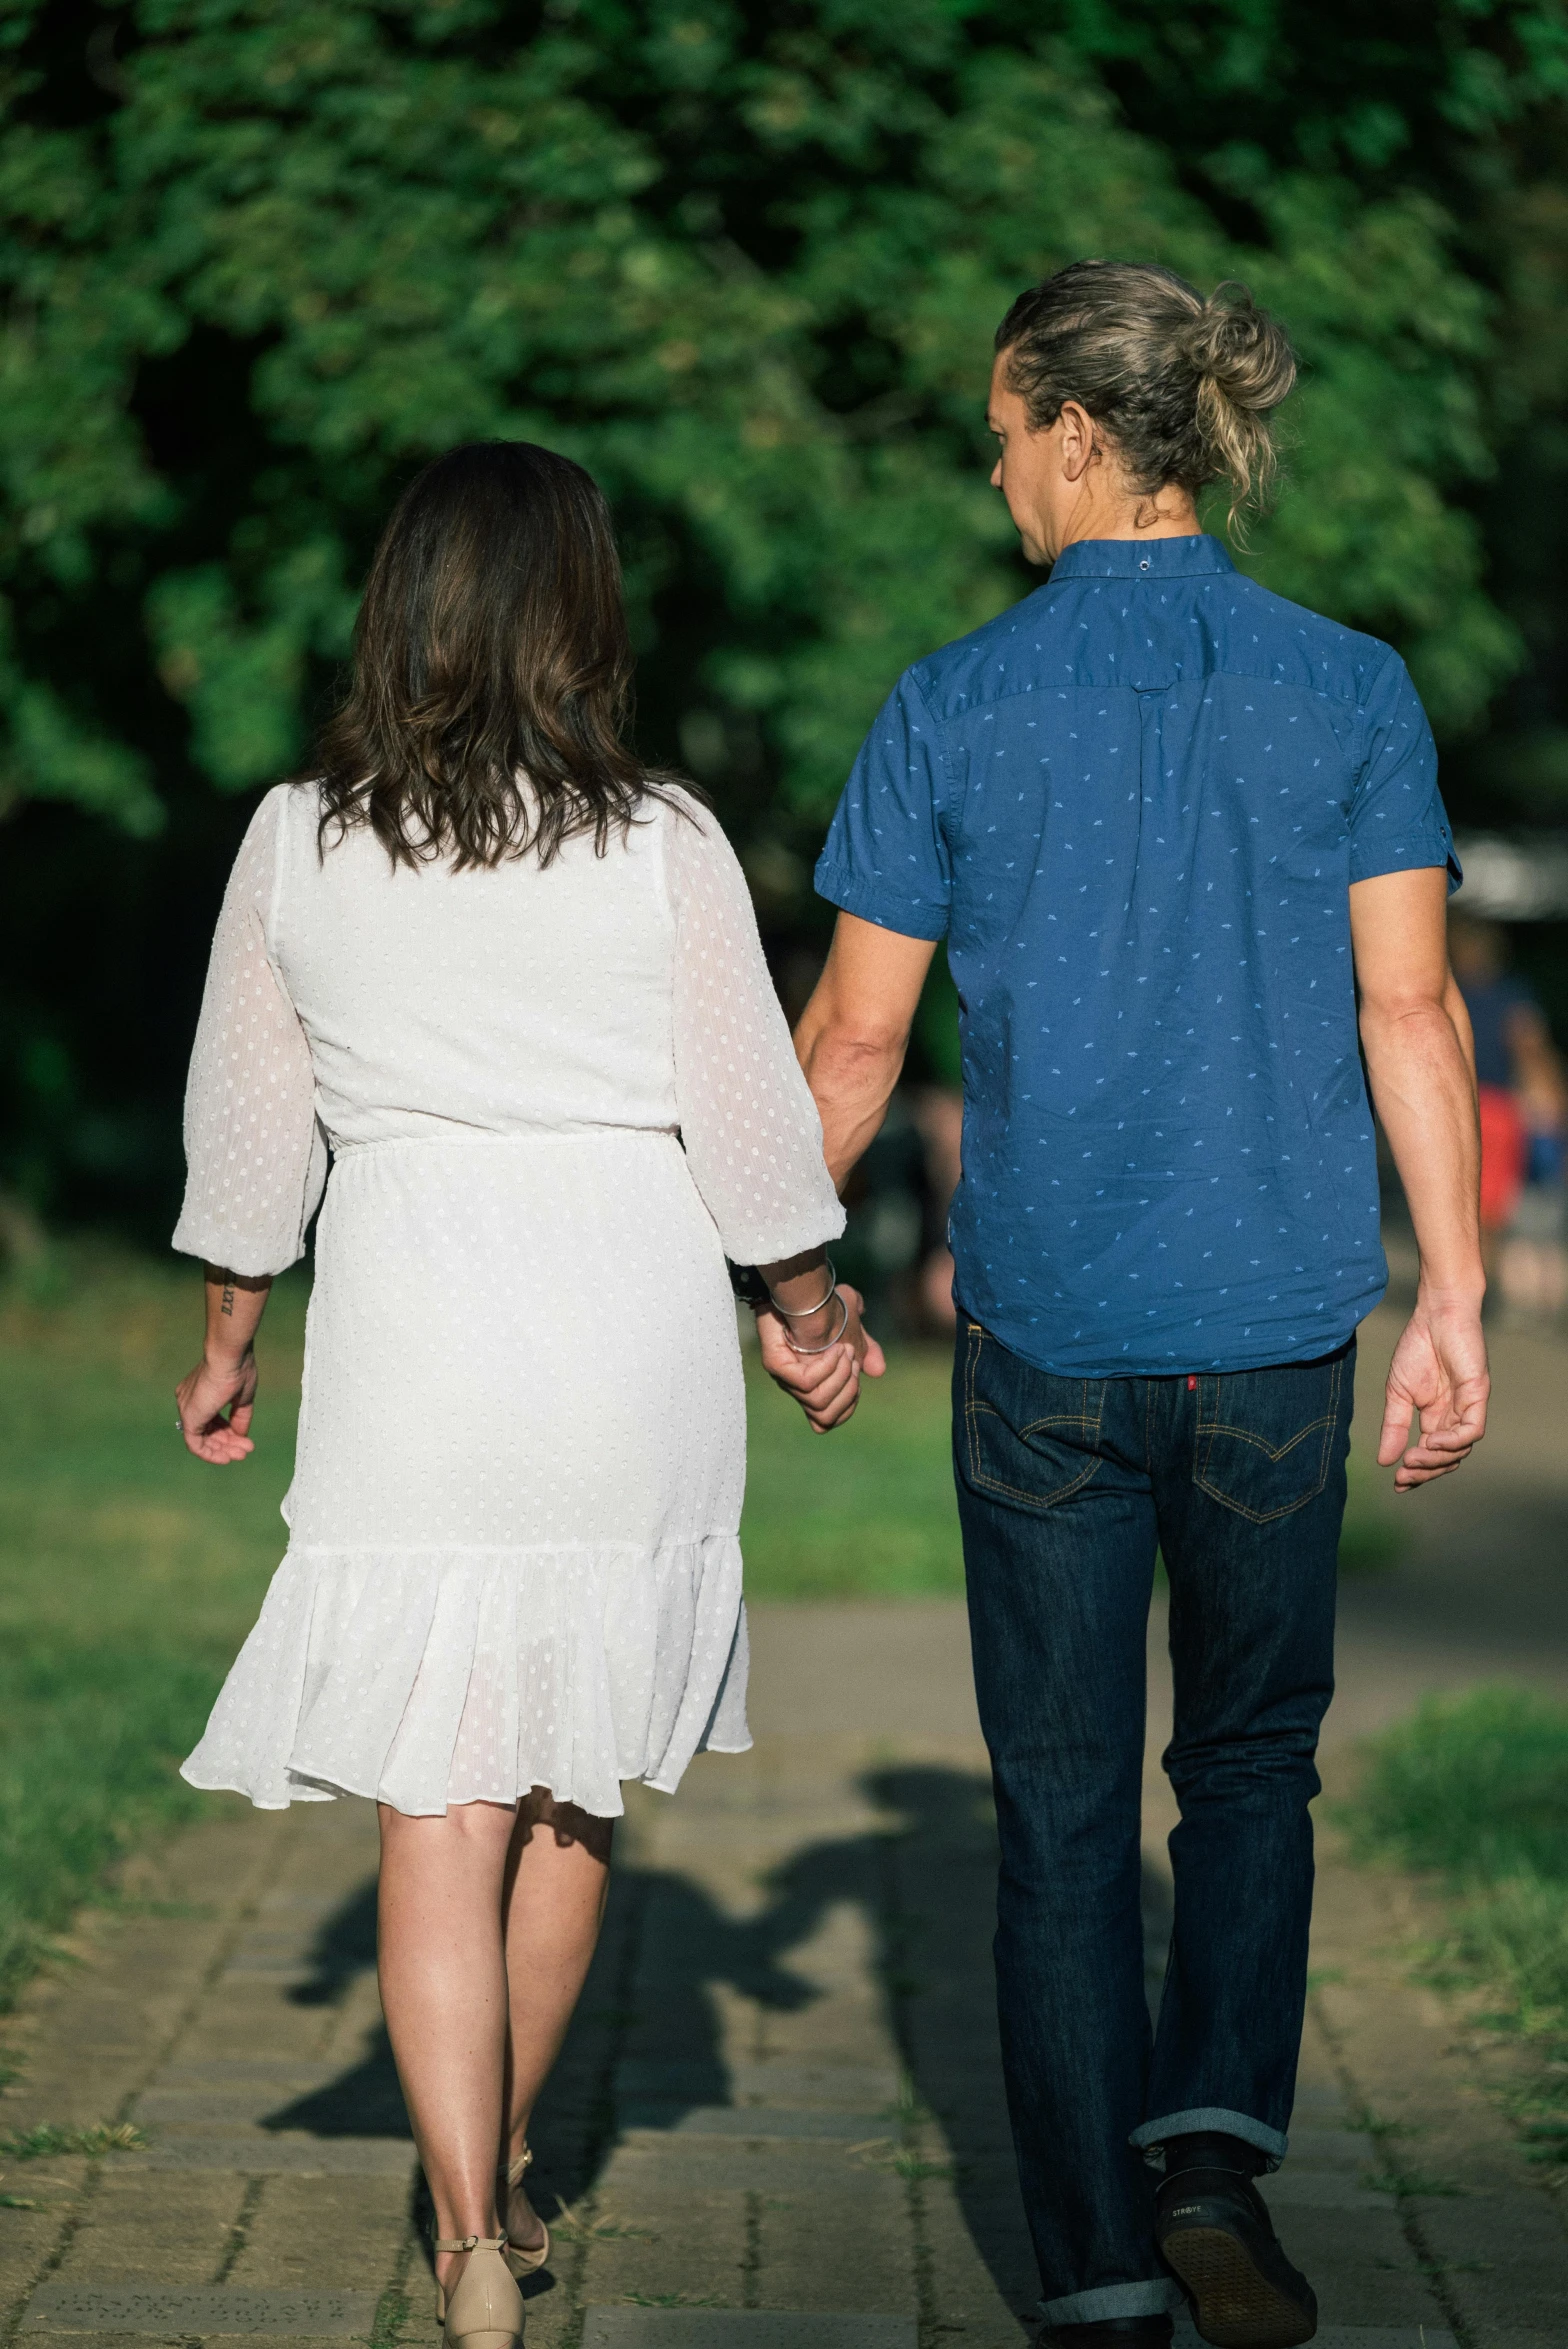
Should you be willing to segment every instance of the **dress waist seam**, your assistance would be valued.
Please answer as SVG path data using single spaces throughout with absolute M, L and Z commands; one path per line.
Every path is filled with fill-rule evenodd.
M 739 1542 L 738 1525 L 719 1529 L 675 1535 L 652 1541 L 623 1536 L 607 1536 L 601 1539 L 565 1539 L 555 1542 L 486 1543 L 429 1541 L 424 1543 L 300 1542 L 289 1540 L 286 1556 L 298 1559 L 425 1557 L 430 1555 L 492 1557 L 595 1555 L 610 1552 L 657 1558 L 664 1553 Z
M 513 1133 L 487 1133 L 481 1132 L 383 1137 L 370 1141 L 348 1142 L 330 1139 L 334 1160 L 354 1159 L 389 1151 L 419 1149 L 505 1148 L 607 1141 L 679 1143 L 678 1130 L 672 1127 L 647 1128 L 606 1125 L 592 1125 L 570 1129 L 537 1128 Z

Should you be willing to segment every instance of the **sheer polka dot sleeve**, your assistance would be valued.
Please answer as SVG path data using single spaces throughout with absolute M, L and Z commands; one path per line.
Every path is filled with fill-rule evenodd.
M 677 928 L 673 994 L 676 1091 L 681 1134 L 693 1176 L 731 1260 L 748 1264 L 776 1262 L 841 1234 L 845 1219 L 823 1158 L 821 1126 L 766 965 L 744 876 L 716 818 L 688 801 L 694 821 L 669 812 L 663 816 L 668 885 Z
M 327 1151 L 316 1117 L 314 1079 L 308 1041 L 268 954 L 265 928 L 271 913 L 287 787 L 279 787 L 262 802 L 243 842 L 229 882 L 215 935 L 187 1085 L 184 1127 L 188 1182 L 173 1247 L 249 1277 L 279 1272 L 298 1260 L 325 1181 Z

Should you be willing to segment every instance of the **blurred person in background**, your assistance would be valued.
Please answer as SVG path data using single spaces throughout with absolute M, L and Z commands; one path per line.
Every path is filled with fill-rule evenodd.
M 438 2314 L 448 2344 L 507 2349 L 524 2330 L 518 2279 L 545 2262 L 550 2238 L 526 2191 L 529 2116 L 577 2001 L 599 1929 L 622 1779 L 673 1791 L 695 1750 L 744 1751 L 747 1650 L 737 1535 L 745 1464 L 744 1398 L 726 1253 L 763 1269 L 762 1307 L 813 1425 L 828 1430 L 853 1410 L 860 1368 L 880 1367 L 823 1251 L 844 1223 L 738 865 L 713 817 L 675 778 L 648 772 L 626 744 L 631 668 L 616 549 L 603 497 L 576 464 L 523 442 L 458 448 L 413 482 L 388 523 L 365 590 L 349 698 L 325 735 L 315 775 L 267 794 L 242 845 L 218 924 L 186 1096 L 188 1187 L 174 1245 L 206 1263 L 207 1343 L 178 1392 L 178 1426 L 199 1460 L 232 1466 L 252 1450 L 256 1335 L 273 1276 L 297 1260 L 322 1193 L 287 1553 L 184 1776 L 268 1808 L 357 1794 L 380 1809 L 379 1977 L 386 2022 L 434 2210 Z
M 1190 2296 L 1199 2334 L 1226 2349 L 1289 2349 L 1315 2332 L 1315 2297 L 1278 2242 L 1254 2179 L 1286 2154 L 1306 1985 L 1316 1739 L 1333 1687 L 1333 1615 L 1358 1323 L 1384 1293 L 1374 1132 L 1358 1044 L 1408 1197 L 1422 1263 L 1417 1301 L 1388 1373 L 1379 1455 L 1403 1493 L 1455 1470 L 1484 1430 L 1488 1400 L 1469 1025 L 1445 955 L 1445 901 L 1454 865 L 1428 723 L 1393 651 L 1254 586 L 1199 524 L 1196 494 L 1223 479 L 1241 503 L 1270 463 L 1269 417 L 1295 376 L 1286 335 L 1236 287 L 1207 298 L 1163 268 L 1088 261 L 1021 295 L 997 333 L 988 422 L 1001 447 L 995 473 L 1029 561 L 1053 567 L 1038 593 L 906 672 L 865 741 L 816 877 L 839 915 L 827 966 L 795 1037 L 839 1182 L 878 1132 L 939 939 L 962 1004 L 963 1153 L 952 1223 L 958 1309 L 953 1438 L 979 1709 L 992 1760 L 1001 1851 L 996 1958 L 1003 2057 L 1019 2171 L 1054 2349 L 1155 2349 Z M 1155 2035 L 1145 2007 L 1139 1892 L 1147 1621 L 1157 1551 L 1168 1567 L 1174 1688 L 1175 1930 Z
M 1449 953 L 1473 1029 L 1481 1150 L 1480 1207 L 1484 1254 L 1506 1302 L 1525 1313 L 1556 1314 L 1568 1299 L 1568 1251 L 1564 1245 L 1564 1147 L 1568 1116 L 1568 1088 L 1545 1018 L 1528 984 L 1509 968 L 1508 940 L 1500 925 L 1454 907 L 1449 915 Z

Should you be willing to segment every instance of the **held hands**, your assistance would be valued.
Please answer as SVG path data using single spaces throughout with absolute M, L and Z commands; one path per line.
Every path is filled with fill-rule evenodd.
M 249 1433 L 257 1384 L 257 1364 L 250 1347 L 232 1364 L 212 1363 L 205 1356 L 177 1387 L 178 1422 L 188 1451 L 210 1465 L 236 1464 L 250 1454 L 255 1445 Z
M 1387 1380 L 1385 1410 L 1378 1454 L 1380 1467 L 1396 1464 L 1395 1489 L 1403 1492 L 1455 1470 L 1485 1433 L 1490 1382 L 1478 1301 L 1454 1302 L 1420 1297 L 1395 1351 Z M 1414 1413 L 1420 1413 L 1420 1432 L 1411 1438 Z
M 862 1328 L 862 1297 L 854 1289 L 839 1285 L 834 1300 L 818 1317 L 823 1325 L 819 1331 L 814 1320 L 796 1318 L 791 1322 L 769 1307 L 759 1309 L 756 1318 L 762 1361 L 771 1378 L 799 1402 L 812 1428 L 824 1434 L 845 1423 L 857 1407 L 861 1375 L 880 1377 L 886 1368 L 882 1347 Z M 822 1353 L 802 1353 L 799 1348 L 822 1346 L 843 1319 L 840 1337 Z M 846 1318 L 841 1316 L 838 1300 L 842 1300 Z

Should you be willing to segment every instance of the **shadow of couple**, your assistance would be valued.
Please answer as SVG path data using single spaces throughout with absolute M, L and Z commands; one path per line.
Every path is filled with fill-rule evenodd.
M 803 1844 L 767 1874 L 761 1907 L 741 1918 L 720 1907 L 699 1882 L 677 1870 L 617 1861 L 603 1934 L 581 2003 L 534 2120 L 536 2200 L 547 2217 L 556 2204 L 574 2205 L 595 2183 L 617 2138 L 618 2108 L 657 2106 L 659 2125 L 676 2128 L 684 2115 L 737 2101 L 721 2028 L 719 1999 L 734 1994 L 777 2014 L 801 2012 L 821 1994 L 791 1963 L 838 1907 L 859 1912 L 871 1947 L 887 2030 L 903 2066 L 902 2096 L 941 2121 L 962 2217 L 1004 2300 L 1022 2310 L 1039 2290 L 1013 2169 L 997 2040 L 991 1962 L 996 1856 L 990 1785 L 982 1775 L 952 1767 L 910 1764 L 874 1769 L 860 1783 L 879 1815 L 865 1831 Z M 407 2120 L 385 2032 L 378 2032 L 362 2060 L 331 2083 L 267 2115 L 266 2126 L 330 2136 L 408 2136 Z M 375 1883 L 371 1878 L 324 1924 L 312 1955 L 312 1974 L 290 1994 L 302 2004 L 332 2004 L 375 1960 Z M 1158 1975 L 1169 1930 L 1168 1886 L 1153 1870 L 1145 1870 L 1145 1914 L 1151 1981 Z M 415 2217 L 429 2217 L 420 2182 Z

